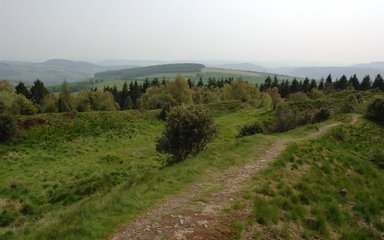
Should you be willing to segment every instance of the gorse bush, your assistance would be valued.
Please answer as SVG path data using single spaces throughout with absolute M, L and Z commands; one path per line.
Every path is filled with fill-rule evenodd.
M 365 99 L 363 95 L 359 93 L 354 93 L 347 98 L 344 103 L 341 107 L 341 112 L 344 113 L 363 113 L 365 112 L 367 107 Z
M 313 122 L 313 116 L 314 118 L 313 109 L 311 108 L 307 108 L 294 105 L 290 104 L 281 104 L 276 108 L 275 112 L 275 116 L 276 120 L 274 128 L 272 131 L 275 132 L 281 132 L 290 130 L 302 125 L 308 124 Z
M 331 114 L 329 110 L 325 108 L 322 109 L 318 112 L 315 114 L 313 121 L 316 122 L 321 122 L 326 120 L 330 118 Z
M 367 114 L 370 119 L 378 121 L 384 121 L 384 99 L 378 99 L 380 98 L 376 99 L 370 104 L 369 105 L 367 110 Z
M 0 114 L 0 140 L 6 140 L 11 138 L 16 135 L 17 129 L 17 122 L 15 118 L 11 115 L 6 114 L 2 114 L 1 116 Z
M 262 127 L 260 123 L 256 122 L 255 123 L 249 124 L 244 126 L 240 128 L 238 135 L 238 137 L 248 136 L 253 135 L 258 133 L 262 133 L 264 132 L 264 128 Z
M 157 140 L 156 150 L 162 153 L 167 153 L 172 155 L 167 162 L 167 164 L 183 160 L 190 154 L 194 154 L 204 149 L 209 142 L 212 141 L 218 132 L 217 127 L 209 113 L 201 108 L 193 107 L 178 106 L 173 108 L 168 114 L 165 129 L 162 136 Z

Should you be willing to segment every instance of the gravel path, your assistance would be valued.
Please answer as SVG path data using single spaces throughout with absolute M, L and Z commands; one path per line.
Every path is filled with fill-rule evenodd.
M 174 239 L 178 240 L 189 239 L 223 239 L 230 234 L 230 230 L 223 223 L 228 217 L 222 210 L 227 208 L 237 199 L 241 199 L 241 190 L 249 186 L 250 180 L 258 170 L 265 167 L 271 161 L 283 152 L 289 142 L 293 141 L 306 140 L 318 137 L 330 129 L 342 123 L 334 123 L 321 127 L 318 131 L 301 138 L 294 138 L 287 140 L 280 139 L 275 142 L 256 159 L 240 167 L 233 167 L 224 172 L 219 173 L 215 173 L 207 180 L 196 182 L 191 185 L 186 191 L 178 195 L 166 199 L 161 203 L 151 209 L 147 212 L 141 215 L 128 225 L 123 227 L 109 239 L 115 240 L 130 239 L 144 240 L 163 239 Z M 242 216 L 232 216 L 231 220 L 248 216 L 251 209 L 246 207 Z M 351 124 L 356 123 L 357 119 L 356 114 L 352 118 Z M 207 188 L 217 188 L 211 193 L 207 192 Z M 247 239 L 245 234 L 243 239 Z

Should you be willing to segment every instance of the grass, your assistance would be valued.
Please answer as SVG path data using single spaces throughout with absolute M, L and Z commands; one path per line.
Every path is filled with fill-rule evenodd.
M 166 196 L 182 191 L 189 183 L 215 171 L 221 171 L 231 166 L 241 164 L 255 156 L 255 147 L 261 147 L 269 144 L 275 139 L 264 135 L 239 139 L 235 138 L 239 127 L 263 114 L 261 110 L 245 109 L 237 111 L 215 112 L 215 121 L 219 124 L 220 135 L 205 151 L 171 167 L 162 168 L 161 162 L 167 157 L 155 152 L 155 140 L 161 134 L 164 123 L 157 119 L 157 112 L 124 111 L 120 112 L 98 112 L 71 114 L 57 114 L 37 115 L 31 118 L 43 119 L 43 123 L 23 132 L 19 138 L 7 143 L 0 143 L 0 239 L 52 239 L 60 235 L 60 239 L 98 239 L 107 238 L 119 225 L 127 222 Z
M 260 149 L 265 148 L 279 138 L 290 139 L 304 136 L 317 130 L 321 126 L 335 121 L 301 127 L 289 132 L 272 135 L 259 134 L 236 139 L 240 127 L 254 122 L 267 123 L 273 122 L 273 117 L 262 110 L 242 106 L 236 101 L 224 103 L 224 108 L 217 104 L 207 105 L 211 109 L 216 110 L 213 115 L 220 130 L 218 138 L 204 151 L 180 163 L 165 168 L 161 165 L 166 157 L 155 152 L 155 142 L 163 130 L 164 122 L 157 119 L 158 111 L 145 111 L 95 112 L 71 114 L 49 114 L 18 118 L 21 123 L 32 117 L 38 125 L 22 131 L 19 138 L 6 143 L 0 143 L 0 239 L 106 239 L 122 224 L 127 223 L 167 196 L 181 192 L 193 181 L 209 178 L 213 174 L 244 163 L 257 157 Z M 384 179 L 382 167 L 384 141 L 381 137 L 384 132 L 383 127 L 362 119 L 355 127 L 347 125 L 336 129 L 321 139 L 291 144 L 285 153 L 253 180 L 255 188 L 242 192 L 245 198 L 255 203 L 251 218 L 247 224 L 261 226 L 254 236 L 293 238 L 335 238 L 354 239 L 381 238 L 384 227 L 382 220 L 384 197 L 381 185 Z M 234 239 L 239 238 L 246 225 L 240 222 L 233 222 L 230 227 L 235 231 Z M 240 210 L 247 206 L 234 200 L 231 209 Z M 351 114 L 336 117 L 339 121 L 350 122 Z M 339 188 L 345 188 L 349 191 L 347 197 L 340 197 Z M 218 190 L 221 186 L 211 186 L 205 194 Z M 204 201 L 205 196 L 203 192 L 198 200 Z
M 346 125 L 338 127 L 319 139 L 309 141 L 290 144 L 287 150 L 274 162 L 260 174 L 254 178 L 255 188 L 251 197 L 254 204 L 252 216 L 248 224 L 257 226 L 254 235 L 263 238 L 273 238 L 296 239 L 300 238 L 311 239 L 382 239 L 384 231 L 383 225 L 384 199 L 382 184 L 384 180 L 384 171 L 376 164 L 377 151 L 384 148 L 384 141 L 381 137 L 384 133 L 384 127 L 365 120 L 361 120 L 356 126 Z M 343 188 L 347 190 L 347 194 L 344 198 L 339 191 Z

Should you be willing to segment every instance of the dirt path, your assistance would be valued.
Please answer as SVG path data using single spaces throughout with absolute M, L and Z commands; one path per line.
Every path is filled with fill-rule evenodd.
M 138 217 L 135 221 L 119 230 L 111 239 L 113 240 L 130 239 L 150 240 L 155 239 L 222 239 L 227 238 L 232 234 L 232 230 L 228 228 L 228 221 L 232 219 L 237 219 L 246 218 L 249 214 L 251 207 L 245 207 L 245 212 L 240 211 L 238 216 L 229 216 L 223 213 L 223 210 L 230 207 L 237 199 L 241 198 L 241 190 L 248 186 L 251 178 L 260 169 L 266 166 L 269 162 L 277 157 L 286 147 L 288 143 L 292 141 L 305 140 L 318 137 L 325 132 L 342 123 L 333 123 L 322 127 L 316 132 L 312 133 L 305 137 L 286 140 L 278 140 L 262 153 L 260 157 L 240 167 L 234 167 L 224 172 L 215 174 L 211 176 L 209 181 L 199 182 L 193 183 L 191 187 L 180 195 L 170 197 L 160 204 Z M 357 116 L 353 116 L 351 123 L 357 122 Z

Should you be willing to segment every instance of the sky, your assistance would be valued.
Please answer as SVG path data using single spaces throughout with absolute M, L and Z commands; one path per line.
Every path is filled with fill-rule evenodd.
M 0 0 L 0 60 L 25 60 L 36 61 L 57 58 L 76 60 L 98 61 L 110 59 L 163 60 L 230 60 L 254 62 L 307 62 L 314 65 L 345 64 L 378 61 L 384 61 L 384 0 L 215 0 L 28 0 Z

